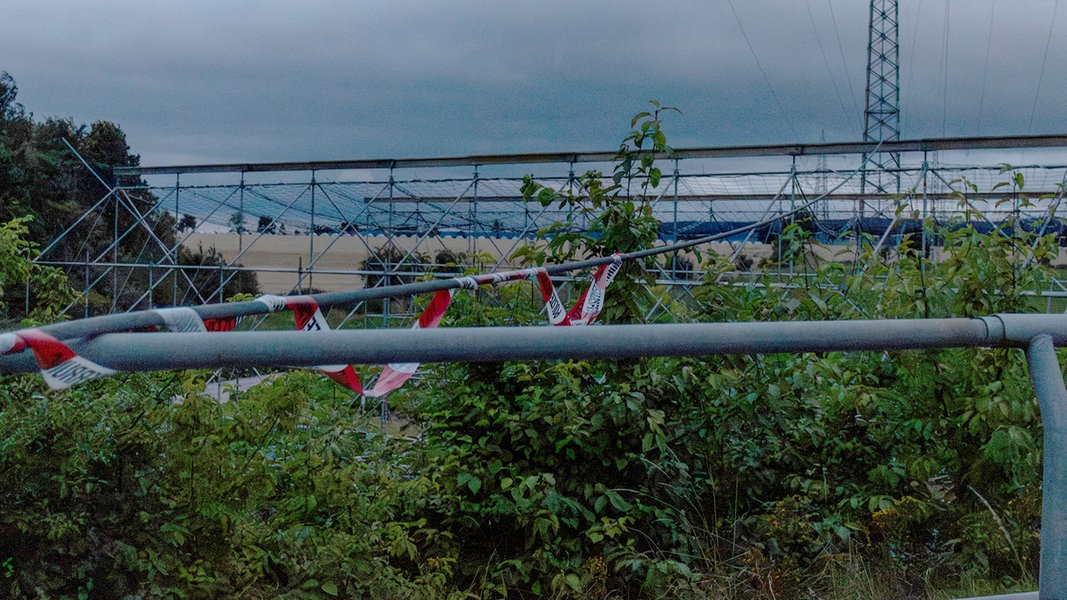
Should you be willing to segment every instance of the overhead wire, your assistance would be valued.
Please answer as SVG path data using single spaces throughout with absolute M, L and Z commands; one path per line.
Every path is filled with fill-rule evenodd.
M 859 104 L 856 95 L 855 87 L 853 86 L 849 72 L 848 65 L 843 47 L 842 39 L 835 14 L 833 8 L 831 0 L 827 0 L 827 4 L 833 25 L 839 51 L 846 78 L 847 85 L 850 91 L 855 115 L 862 117 L 863 111 L 859 108 Z
M 919 32 L 920 25 L 924 23 L 921 17 L 923 4 L 922 0 L 917 0 L 914 17 L 902 19 L 905 30 L 911 30 L 910 38 L 911 42 L 909 50 L 906 54 L 908 58 L 908 69 L 902 69 L 901 77 L 903 78 L 901 89 L 906 90 L 914 89 L 913 85 L 915 69 L 915 59 L 919 54 L 916 50 L 919 39 L 923 37 Z M 901 100 L 900 115 L 901 120 L 900 134 L 902 138 L 906 138 L 906 132 L 908 124 L 907 111 L 903 110 L 903 105 L 907 97 Z
M 996 0 L 992 0 L 991 5 L 989 24 L 986 46 L 986 51 L 980 90 L 977 120 L 977 130 L 980 135 L 983 129 L 982 124 L 984 113 L 984 102 L 987 86 L 987 82 L 991 52 L 996 10 Z
M 1035 89 L 1034 100 L 1027 127 L 1027 134 L 1031 133 L 1039 101 L 1042 83 L 1044 78 L 1047 61 L 1051 44 L 1053 38 L 1054 26 L 1058 10 L 1059 0 L 1054 0 L 1052 16 L 1049 22 L 1049 29 L 1040 69 L 1038 80 Z
M 800 139 L 798 132 L 780 100 L 775 92 L 774 88 L 767 74 L 762 65 L 751 41 L 744 27 L 732 0 L 728 0 L 729 5 L 749 50 L 756 62 L 757 67 L 761 74 L 770 94 L 783 118 L 786 122 L 793 134 L 795 141 Z
M 942 112 L 941 123 L 942 129 L 941 134 L 943 138 L 946 134 L 947 126 L 948 103 L 949 89 L 948 85 L 949 79 L 949 62 L 948 57 L 949 53 L 950 13 L 950 0 L 945 0 L 945 5 L 943 27 L 941 64 L 942 86 Z
M 839 104 L 844 114 L 848 115 L 848 110 L 844 102 L 826 52 L 819 34 L 818 27 L 809 0 L 805 0 L 805 4 L 807 11 L 814 33 L 818 45 L 833 88 Z

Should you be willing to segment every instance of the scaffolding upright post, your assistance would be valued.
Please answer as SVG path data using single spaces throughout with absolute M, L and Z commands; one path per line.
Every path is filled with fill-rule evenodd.
M 315 227 L 315 213 L 316 185 L 315 172 L 313 169 L 311 172 L 310 193 L 310 219 L 309 242 L 309 263 L 307 271 L 308 288 L 313 294 L 313 279 L 312 270 L 315 259 L 314 252 L 314 240 L 316 232 Z
M 180 173 L 175 173 L 175 217 L 176 221 L 181 218 L 180 207 L 180 192 L 181 188 L 180 179 Z M 178 306 L 178 272 L 175 267 L 171 267 L 170 273 L 172 280 L 172 306 Z M 175 237 L 174 260 L 174 264 L 178 264 L 178 241 Z

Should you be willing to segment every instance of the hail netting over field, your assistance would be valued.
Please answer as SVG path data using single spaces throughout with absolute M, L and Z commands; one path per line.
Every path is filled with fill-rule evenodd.
M 447 277 L 463 267 L 440 265 L 457 262 L 483 273 L 516 268 L 510 256 L 559 221 L 583 230 L 588 216 L 521 198 L 524 175 L 557 189 L 578 189 L 580 179 L 589 169 L 604 172 L 609 185 L 614 152 L 443 158 L 129 168 L 115 169 L 116 181 L 104 182 L 100 201 L 62 235 L 69 240 L 45 248 L 38 262 L 64 267 L 88 299 L 94 289 L 113 299 L 111 310 L 147 309 L 157 305 L 189 305 L 218 302 L 242 290 L 241 276 L 254 272 L 262 292 L 329 291 L 402 283 L 429 271 Z M 818 242 L 854 244 L 860 231 L 891 246 L 905 233 L 915 233 L 927 216 L 943 223 L 971 211 L 967 218 L 987 231 L 1011 216 L 1022 220 L 1025 229 L 1059 233 L 1058 211 L 1067 167 L 1067 136 L 1020 137 L 695 149 L 677 150 L 674 158 L 661 157 L 657 163 L 664 175 L 656 188 L 649 191 L 664 243 L 728 233 L 802 208 Z M 902 167 L 892 173 L 901 188 L 881 194 L 861 189 L 863 157 L 887 151 L 900 152 Z M 774 241 L 786 220 L 724 237 L 731 245 L 710 248 L 736 256 L 744 252 L 758 258 L 761 244 Z M 1003 173 L 1000 164 L 1024 162 L 1028 165 Z M 676 273 L 665 269 L 659 279 L 669 282 Z M 85 314 L 101 311 L 85 300 Z M 169 228 L 175 235 L 160 235 L 158 227 Z
M 327 180 L 319 173 L 313 181 L 198 185 L 164 184 L 155 176 L 149 189 L 159 200 L 159 210 L 195 217 L 200 232 L 237 233 L 236 215 L 241 215 L 245 232 L 302 235 L 312 231 L 321 234 L 447 237 L 536 238 L 540 229 L 572 217 L 566 210 L 524 201 L 521 193 L 522 177 L 404 178 L 398 173 L 371 181 Z M 1010 204 L 994 204 L 1012 191 L 993 187 L 1009 179 L 998 166 L 984 167 L 958 166 L 923 169 L 919 167 L 900 170 L 901 190 L 893 194 L 861 194 L 861 181 L 844 171 L 780 171 L 776 172 L 666 175 L 654 192 L 656 217 L 664 223 L 662 237 L 666 240 L 674 239 L 676 222 L 678 239 L 729 230 L 786 211 L 837 186 L 837 191 L 814 204 L 814 217 L 839 225 L 855 219 L 862 201 L 865 216 L 892 220 L 899 205 L 921 213 L 925 197 L 928 212 L 946 219 L 962 213 L 955 192 L 967 192 L 973 206 L 994 222 L 1017 210 Z M 1065 176 L 1063 166 L 1029 166 L 1013 169 L 1024 176 L 1027 196 L 1057 194 Z M 574 178 L 555 175 L 535 177 L 540 182 L 561 190 L 577 184 Z M 1023 216 L 1042 217 L 1049 207 L 1039 204 L 1023 209 Z M 977 192 L 968 189 L 964 181 L 977 186 Z

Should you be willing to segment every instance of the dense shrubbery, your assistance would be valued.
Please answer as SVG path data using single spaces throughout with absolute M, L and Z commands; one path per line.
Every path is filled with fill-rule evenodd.
M 866 584 L 884 596 L 918 595 L 971 577 L 1033 583 L 1040 504 L 1040 427 L 1021 353 L 997 349 L 628 360 L 441 365 L 395 398 L 421 433 L 416 441 L 384 437 L 339 388 L 313 373 L 292 373 L 242 394 L 223 406 L 204 393 L 204 379 L 194 374 L 133 375 L 84 385 L 62 393 L 46 392 L 34 377 L 8 378 L 3 388 L 0 415 L 0 592 L 12 596 L 105 597 L 139 594 L 151 597 L 398 597 L 597 596 L 788 597 L 846 593 L 843 582 Z M 862 274 L 827 265 L 812 287 L 739 287 L 705 283 L 689 317 L 702 320 L 858 318 L 876 315 L 906 317 L 1032 310 L 1032 299 L 1022 296 L 1039 268 L 1024 269 L 999 296 L 970 286 L 1010 251 L 1003 239 L 961 233 L 958 259 L 924 266 L 914 254 L 890 266 L 870 261 Z M 452 325 L 539 321 L 528 290 L 514 284 L 475 299 L 457 295 Z
M 472 570 L 470 584 L 504 593 L 550 592 L 580 597 L 611 590 L 622 596 L 660 596 L 667 588 L 683 596 L 800 597 L 833 593 L 841 583 L 861 581 L 874 588 L 855 595 L 924 596 L 929 590 L 984 578 L 1034 584 L 1040 510 L 1041 429 L 1022 354 L 1000 348 L 886 353 L 844 353 L 615 361 L 456 365 L 440 368 L 425 402 L 427 443 L 451 450 L 441 467 L 453 475 L 460 498 L 446 506 L 441 523 L 466 543 L 458 562 Z M 737 286 L 708 283 L 700 288 L 691 318 L 714 321 L 934 317 L 1034 311 L 1034 301 L 1021 293 L 1040 286 L 1040 268 L 1018 269 L 1011 239 L 962 231 L 948 236 L 949 259 L 936 265 L 912 253 L 889 265 L 869 256 L 858 266 L 824 265 L 809 287 Z M 974 281 L 999 281 L 996 291 L 974 285 Z M 1037 253 L 1055 251 L 1043 241 Z

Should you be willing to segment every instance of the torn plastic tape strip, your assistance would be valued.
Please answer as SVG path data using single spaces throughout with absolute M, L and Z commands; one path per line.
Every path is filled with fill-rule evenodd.
M 171 332 L 176 332 L 191 333 L 208 331 L 203 319 L 199 315 L 196 311 L 188 307 L 172 307 L 159 309 L 155 311 L 161 318 L 164 322 L 166 329 Z
M 234 330 L 239 319 L 235 317 L 221 317 L 219 318 L 212 318 L 204 319 L 203 323 L 206 331 L 211 332 L 226 332 Z
M 360 395 L 364 394 L 363 388 L 358 376 L 352 366 L 348 365 L 343 369 L 339 371 L 329 371 L 321 369 L 319 370 L 331 379 L 342 386 Z
M 269 294 L 263 294 L 256 298 L 255 301 L 263 303 L 270 312 L 276 312 L 285 309 L 288 305 L 288 299 L 285 297 Z
M 0 334 L 0 354 L 12 354 L 21 352 L 27 348 L 26 342 L 20 337 L 13 333 Z
M 31 349 L 46 382 L 52 389 L 63 389 L 93 379 L 113 375 L 116 371 L 100 365 L 76 354 L 66 345 L 48 334 L 36 329 L 22 330 L 19 335 Z
M 582 306 L 576 317 L 571 319 L 578 325 L 589 325 L 604 309 L 604 299 L 607 288 L 615 278 L 621 267 L 622 263 L 613 263 L 599 267 L 593 277 L 593 281 L 586 292 L 571 311 L 573 316 L 578 305 Z
M 297 329 L 308 331 L 330 331 L 329 326 L 316 301 L 309 296 L 294 296 L 286 298 L 286 305 L 293 313 Z
M 550 323 L 555 326 L 566 326 L 571 324 L 566 310 L 560 300 L 549 275 L 545 270 L 542 269 L 537 272 L 537 278 L 544 300 Z
M 437 327 L 442 319 L 450 304 L 454 290 L 439 290 L 413 326 L 413 328 L 421 328 L 425 329 Z
M 329 331 L 330 328 L 316 301 L 311 296 L 294 296 L 282 298 L 285 304 L 293 312 L 296 328 L 305 331 Z M 363 389 L 358 377 L 352 365 L 321 365 L 313 368 L 322 372 L 341 385 L 359 394 L 363 394 Z
M 420 368 L 420 363 L 394 363 L 386 365 L 376 381 L 373 389 L 364 394 L 368 397 L 380 397 L 401 387 Z M 454 290 L 442 290 L 437 292 L 427 307 L 413 325 L 412 329 L 426 329 L 438 327 L 450 303 Z
M 403 386 L 417 371 L 421 363 L 396 363 L 386 365 L 377 380 L 373 389 L 365 393 L 365 397 L 378 397 L 383 396 Z

